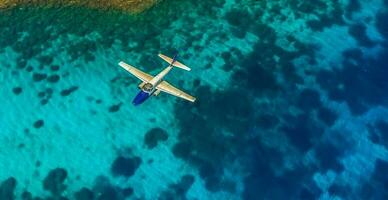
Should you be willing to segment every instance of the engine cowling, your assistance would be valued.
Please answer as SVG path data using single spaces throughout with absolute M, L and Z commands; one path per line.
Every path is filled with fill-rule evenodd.
M 142 89 L 143 85 L 144 87 L 145 82 L 143 82 L 139 84 L 138 87 L 140 89 Z

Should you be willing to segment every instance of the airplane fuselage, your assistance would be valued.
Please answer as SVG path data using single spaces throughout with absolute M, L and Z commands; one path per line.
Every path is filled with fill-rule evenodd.
M 141 91 L 137 94 L 132 103 L 135 105 L 139 105 L 145 101 L 158 90 L 156 88 L 158 84 L 160 84 L 163 80 L 163 79 L 170 71 L 173 67 L 173 62 L 175 62 L 176 56 L 177 55 L 175 55 L 171 64 L 162 71 L 159 73 L 148 83 L 143 84 L 141 88 Z
M 189 67 L 180 62 L 176 60 L 177 54 L 172 58 L 169 57 L 160 53 L 159 52 L 158 56 L 169 64 L 169 65 L 155 76 L 153 76 L 142 71 L 133 66 L 121 61 L 117 64 L 137 78 L 142 81 L 139 85 L 140 91 L 135 97 L 132 102 L 135 106 L 141 104 L 145 101 L 151 96 L 156 96 L 161 92 L 169 94 L 191 102 L 195 102 L 196 98 L 177 88 L 165 81 L 164 78 L 171 70 L 173 68 L 179 68 L 188 71 L 192 70 Z

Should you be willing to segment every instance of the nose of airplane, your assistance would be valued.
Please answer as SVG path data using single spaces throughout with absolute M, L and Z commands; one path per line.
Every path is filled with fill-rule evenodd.
M 133 105 L 136 106 L 140 105 L 142 102 L 136 101 L 135 98 L 132 102 Z
M 149 96 L 149 94 L 143 91 L 140 91 L 136 96 L 132 102 L 132 104 L 136 106 L 144 102 Z

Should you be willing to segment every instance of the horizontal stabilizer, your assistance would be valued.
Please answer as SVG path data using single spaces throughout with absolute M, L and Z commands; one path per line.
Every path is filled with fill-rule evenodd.
M 176 60 L 173 63 L 173 59 L 169 57 L 162 54 L 159 54 L 157 55 L 168 63 L 171 64 L 176 67 L 189 71 L 191 70 L 190 68 Z

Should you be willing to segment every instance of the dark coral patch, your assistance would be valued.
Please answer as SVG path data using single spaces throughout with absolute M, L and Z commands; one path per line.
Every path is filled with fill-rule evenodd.
M 144 144 L 150 149 L 151 149 L 157 146 L 160 141 L 166 141 L 168 138 L 168 134 L 163 129 L 159 128 L 154 128 L 150 130 L 145 134 L 144 140 Z
M 330 143 L 326 142 L 325 143 L 321 143 L 315 148 L 316 157 L 320 165 L 319 167 L 321 171 L 326 171 L 330 169 L 335 171 L 339 173 L 343 170 L 343 166 L 340 162 L 340 159 L 344 152 L 344 149 L 340 149 L 340 148 Z
M 39 82 L 47 78 L 47 75 L 43 73 L 34 73 L 33 75 L 33 79 L 35 82 Z
M 60 69 L 59 65 L 53 65 L 49 68 L 53 71 L 58 71 Z
M 46 190 L 51 192 L 54 196 L 58 196 L 59 195 L 66 189 L 66 185 L 64 185 L 64 182 L 67 177 L 67 172 L 65 169 L 61 168 L 57 168 L 50 171 L 43 181 L 43 188 Z
M 379 134 L 373 127 L 369 125 L 368 128 L 368 135 L 369 133 L 368 137 L 372 143 L 379 144 L 380 142 L 380 138 Z
M 116 189 L 115 187 L 110 184 L 108 179 L 104 177 L 101 177 L 96 180 L 96 183 L 97 181 L 95 188 L 93 189 L 96 194 L 96 195 L 95 199 L 100 200 L 121 200 L 120 195 Z
M 251 139 L 249 143 L 244 148 L 251 150 L 249 164 L 247 165 L 250 173 L 244 179 L 244 188 L 242 198 L 245 200 L 274 199 L 301 199 L 301 189 L 304 184 L 309 188 L 304 188 L 309 192 L 308 196 L 314 196 L 316 200 L 320 193 L 319 189 L 315 188 L 313 183 L 310 183 L 309 179 L 314 172 L 314 171 L 302 167 L 298 167 L 290 171 L 286 171 L 280 174 L 275 172 L 283 162 L 283 158 L 282 153 L 275 149 L 267 147 L 260 143 L 259 139 Z M 256 188 L 262 188 L 259 190 Z
M 347 186 L 343 186 L 336 183 L 332 184 L 329 188 L 328 191 L 331 195 L 347 199 L 351 199 L 349 195 L 349 193 L 348 191 L 352 188 L 350 188 Z
M 225 17 L 229 24 L 240 27 L 242 25 L 244 26 L 242 27 L 249 26 L 249 20 L 250 16 L 248 12 L 240 9 L 232 9 L 226 13 Z
M 363 60 L 363 53 L 361 49 L 347 49 L 349 50 L 345 50 L 342 54 L 344 58 L 348 61 L 355 62 L 362 62 Z
M 256 63 L 256 58 L 255 61 L 250 62 L 246 62 L 244 65 L 244 70 L 238 70 L 233 74 L 233 78 L 235 82 L 240 82 L 240 84 L 245 85 L 246 88 L 251 90 L 264 92 L 278 89 L 278 85 L 275 78 L 274 74 L 270 71 L 263 68 L 260 64 Z
M 314 90 L 310 89 L 304 89 L 301 93 L 297 105 L 303 110 L 308 111 L 314 109 L 315 109 L 321 106 L 320 96 L 318 92 Z
M 236 151 L 248 130 L 250 126 L 249 121 L 253 114 L 252 104 L 247 95 L 243 95 L 241 90 L 232 90 L 211 92 L 209 88 L 201 85 L 195 93 L 199 96 L 207 96 L 206 100 L 197 103 L 194 108 L 187 107 L 183 102 L 176 105 L 176 119 L 179 119 L 180 131 L 178 136 L 179 142 L 173 146 L 172 151 L 175 156 L 184 160 L 197 167 L 200 171 L 201 178 L 203 178 L 207 189 L 213 191 L 224 189 L 224 179 L 222 178 L 223 170 L 223 163 L 226 163 L 225 158 L 233 152 Z M 222 131 L 215 127 L 220 127 L 232 134 L 224 135 Z M 186 113 L 192 113 L 189 115 Z
M 169 189 L 161 193 L 161 194 L 159 197 L 159 199 L 163 200 L 178 199 L 182 199 L 182 200 L 186 199 L 186 193 L 190 188 L 192 184 L 193 184 L 195 180 L 194 176 L 190 175 L 183 175 L 178 183 L 172 184 L 169 185 Z
M 87 40 L 86 39 L 79 42 L 72 43 L 67 49 L 67 51 L 72 59 L 73 60 L 75 60 L 79 58 L 83 58 L 86 61 L 93 61 L 95 58 L 93 54 L 97 47 L 95 41 Z
M 247 130 L 247 121 L 253 114 L 251 99 L 241 90 L 228 90 L 222 92 L 218 91 L 212 94 L 207 87 L 200 87 L 196 93 L 200 96 L 207 96 L 207 99 L 198 103 L 196 106 L 196 110 L 201 114 L 203 114 L 203 116 L 197 116 L 199 121 L 196 123 L 189 119 L 188 124 L 191 124 L 191 126 L 198 125 L 199 130 L 195 131 L 214 131 L 211 125 L 221 125 L 235 133 L 239 132 L 243 132 Z M 207 119 L 205 121 L 204 117 L 205 115 Z
M 322 31 L 323 29 L 331 24 L 329 20 L 325 17 L 320 20 L 311 20 L 307 22 L 307 25 L 314 31 Z
M 24 191 L 21 196 L 22 200 L 33 200 L 32 194 L 30 192 L 26 191 Z
M 60 80 L 60 76 L 55 74 L 53 75 L 51 75 L 47 77 L 47 81 L 53 83 L 55 83 L 59 81 Z
M 22 69 L 26 67 L 27 63 L 27 61 L 25 59 L 21 58 L 17 60 L 16 64 L 16 68 L 18 69 Z
M 224 186 L 224 185 L 221 179 L 222 174 L 217 170 L 219 170 L 216 166 L 209 162 L 202 162 L 202 164 L 199 170 L 199 174 L 201 178 L 205 181 L 205 187 L 210 191 L 217 191 L 222 189 L 226 190 L 227 188 L 222 186 Z M 234 188 L 232 188 L 232 190 L 230 192 L 234 191 Z
M 365 199 L 387 199 L 388 197 L 388 164 L 387 160 L 377 159 L 375 164 L 375 168 L 373 173 L 369 180 L 364 183 L 359 193 L 360 193 L 360 198 Z
M 50 96 L 52 95 L 53 91 L 53 89 L 49 88 L 47 88 L 46 91 L 47 95 Z
M 27 68 L 26 66 L 26 71 L 28 72 L 32 72 L 33 71 L 33 67 L 32 66 L 28 66 Z
M 337 3 L 338 4 L 334 4 L 333 8 L 334 8 L 331 12 L 327 12 L 324 14 L 319 15 L 319 19 L 317 21 L 316 19 L 308 21 L 307 24 L 313 31 L 322 31 L 323 29 L 331 26 L 337 24 L 341 25 L 345 23 L 343 19 L 343 14 L 344 14 L 341 6 Z M 327 4 L 321 2 L 321 5 L 325 5 L 325 8 Z M 313 1 L 316 2 L 320 2 L 318 1 Z
M 329 90 L 329 95 L 330 99 L 335 100 L 341 100 L 345 98 L 343 92 L 343 86 L 340 81 L 340 80 L 335 77 L 336 71 L 334 72 L 326 70 L 323 70 L 319 72 L 317 76 L 317 82 L 325 89 Z
M 380 122 L 376 123 L 376 127 L 379 131 L 382 136 L 386 136 L 388 140 L 388 123 L 384 121 L 378 121 Z
M 181 158 L 190 158 L 190 155 L 193 147 L 187 142 L 179 142 L 173 146 L 172 151 L 174 155 L 175 156 Z
M 36 127 L 37 129 L 42 127 L 44 125 L 44 121 L 42 119 L 38 119 L 40 120 L 35 121 L 33 125 L 35 129 Z
M 172 187 L 176 193 L 180 195 L 184 195 L 190 188 L 192 184 L 193 184 L 195 180 L 194 176 L 190 175 L 184 175 L 183 177 L 182 175 L 180 182 L 176 184 L 172 185 Z
M 361 8 L 360 2 L 357 0 L 350 0 L 348 4 L 347 5 L 346 10 L 345 8 L 347 18 L 352 18 L 352 14 L 359 11 Z
M 40 98 L 42 98 L 46 96 L 46 93 L 43 91 L 40 92 L 39 91 L 37 96 Z
M 378 181 L 387 185 L 385 186 L 388 186 L 388 161 L 383 160 L 379 159 L 376 162 L 373 177 L 374 178 Z
M 48 65 L 52 63 L 53 59 L 53 58 L 54 57 L 45 55 L 43 56 L 39 56 L 38 59 L 39 60 L 41 64 L 46 65 Z
M 124 197 L 128 197 L 132 195 L 134 191 L 133 188 L 129 187 L 122 189 L 121 192 Z
M 242 57 L 242 56 L 241 52 L 234 48 L 231 48 L 231 49 L 225 52 L 221 53 L 221 57 L 223 58 L 225 65 L 224 63 L 223 69 L 226 71 L 231 71 L 235 66 L 236 68 L 236 63 L 238 62 L 238 58 Z
M 328 125 L 330 126 L 333 125 L 336 120 L 337 120 L 338 116 L 335 112 L 327 108 L 323 107 L 321 107 L 320 109 L 319 107 L 318 114 L 318 118 L 324 122 Z
M 13 93 L 16 95 L 18 95 L 22 92 L 22 88 L 20 87 L 16 87 L 12 89 Z
M 275 126 L 279 123 L 279 119 L 275 116 L 273 116 L 268 114 L 264 114 L 264 115 L 259 116 L 257 122 L 258 126 L 261 128 L 265 129 L 269 129 Z
M 77 200 L 94 200 L 94 196 L 93 192 L 89 189 L 84 187 L 85 188 L 80 188 L 82 189 L 74 193 L 74 198 Z
M 121 200 L 125 199 L 133 194 L 133 189 L 130 187 L 122 188 L 112 185 L 106 177 L 99 177 L 94 181 L 96 182 L 94 188 L 93 186 L 94 199 L 97 200 Z M 88 200 L 90 199 L 86 199 L 84 200 Z
M 286 126 L 282 128 L 283 132 L 286 133 L 287 136 L 291 143 L 295 145 L 297 148 L 303 152 L 307 151 L 307 150 L 313 146 L 313 138 L 316 137 L 320 137 L 323 133 L 323 128 L 318 126 L 311 118 L 309 115 L 300 115 L 296 117 L 289 116 L 285 116 L 285 119 L 287 119 L 289 125 Z
M 352 25 L 349 29 L 349 34 L 356 39 L 359 45 L 367 47 L 372 47 L 376 44 L 367 36 L 366 30 L 366 26 L 362 24 L 355 24 L 357 25 Z
M 380 12 L 376 17 L 376 26 L 381 35 L 383 35 L 387 40 L 388 38 L 388 12 Z
M 48 103 L 48 99 L 43 99 L 40 101 L 41 105 L 46 105 Z
M 384 188 L 385 192 L 385 195 L 388 195 L 388 191 L 386 190 L 388 187 L 388 161 L 380 159 L 379 158 L 376 162 L 374 172 L 372 176 L 373 180 L 376 181 L 376 184 L 381 184 L 382 188 Z
M 321 71 L 318 75 L 317 80 L 321 87 L 327 90 L 331 99 L 339 101 L 346 101 L 352 113 L 358 115 L 367 111 L 369 106 L 386 105 L 388 104 L 387 97 L 388 99 L 388 83 L 386 80 L 386 74 L 388 74 L 388 68 L 386 64 L 388 56 L 388 50 L 384 49 L 377 58 L 365 59 L 358 56 L 360 51 L 345 52 L 346 58 L 343 63 L 343 69 L 339 70 L 333 70 L 332 72 L 326 71 Z
M 119 111 L 122 104 L 123 103 L 118 103 L 118 104 L 110 106 L 108 110 L 110 112 L 115 112 Z
M 73 86 L 67 89 L 65 89 L 60 92 L 61 96 L 68 96 L 69 95 L 78 89 L 78 86 Z
M 16 187 L 17 182 L 15 178 L 11 177 L 2 182 L 0 186 L 0 199 L 5 200 L 11 200 L 15 199 L 14 192 L 14 191 Z
M 292 8 L 296 11 L 298 12 L 307 13 L 313 13 L 317 11 L 318 10 L 324 10 L 327 8 L 327 4 L 323 1 L 317 0 L 318 1 L 310 2 L 312 1 L 301 2 L 298 4 L 294 3 L 294 1 L 290 1 L 289 3 L 291 7 Z
M 370 128 L 370 136 L 373 142 L 374 141 L 376 143 L 381 144 L 387 147 L 388 147 L 388 122 L 384 121 L 379 121 L 375 123 L 374 127 L 375 127 L 374 129 Z
M 120 156 L 116 158 L 112 164 L 111 169 L 111 171 L 114 176 L 118 176 L 131 177 L 136 171 L 142 162 L 141 158 L 136 156 L 131 158 L 123 157 L 124 156 Z
M 313 192 L 306 188 L 303 188 L 300 193 L 299 196 L 301 200 L 312 200 L 316 199 L 316 195 Z
M 25 144 L 24 143 L 20 143 L 18 146 L 19 149 L 23 149 L 25 146 Z
M 237 27 L 232 27 L 231 30 L 233 35 L 239 38 L 244 38 L 250 25 L 251 25 L 250 20 L 251 17 L 249 13 L 248 12 L 241 9 L 232 9 L 226 13 L 225 17 L 228 23 Z

